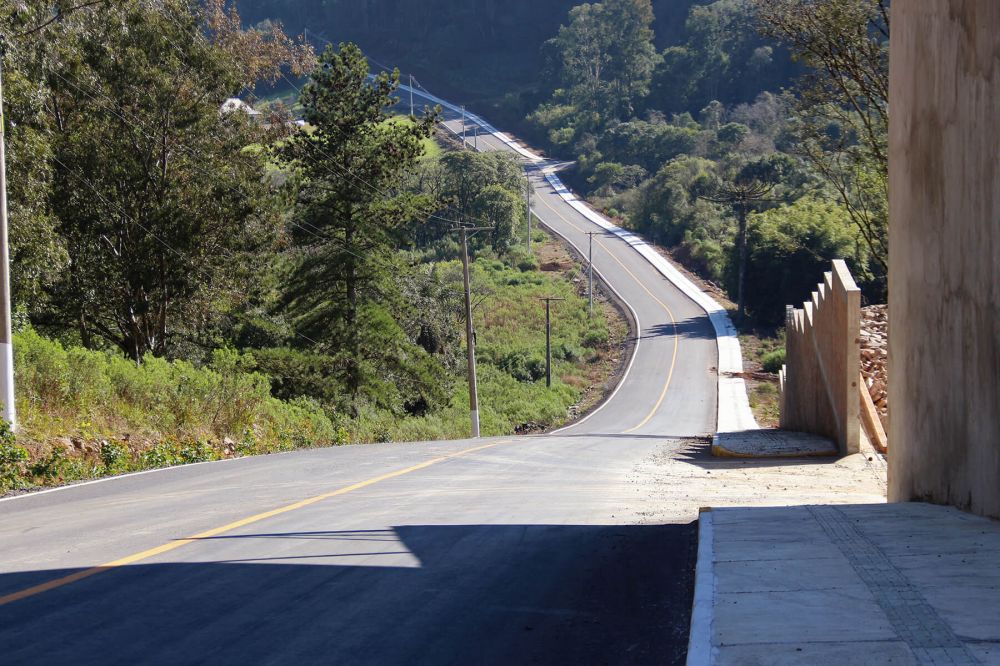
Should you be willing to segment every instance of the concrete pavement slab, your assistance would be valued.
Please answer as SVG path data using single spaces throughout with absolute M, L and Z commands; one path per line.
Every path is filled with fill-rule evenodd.
M 837 580 L 847 579 L 855 574 L 845 559 L 838 557 L 824 557 L 820 558 L 799 560 L 793 567 L 781 560 L 716 561 L 715 572 L 717 583 L 720 588 L 732 593 L 765 592 L 780 592 L 823 589 L 824 585 L 831 585 L 830 578 Z M 856 584 L 859 589 L 865 588 L 859 579 Z
M 842 641 L 847 635 L 858 641 L 893 640 L 897 638 L 890 623 L 880 609 L 874 597 L 864 586 L 852 581 L 845 585 L 835 585 L 827 589 L 814 589 L 780 592 L 767 592 L 736 594 L 722 592 L 722 586 L 717 586 L 713 638 L 717 646 L 765 643 L 785 644 L 793 642 L 822 643 Z M 830 608 L 850 608 L 851 613 L 829 613 Z
M 1000 523 L 962 513 L 953 508 L 919 504 L 874 504 L 850 506 L 807 506 L 761 509 L 721 509 L 703 512 L 700 521 L 705 536 L 699 546 L 696 598 L 703 606 L 692 625 L 691 664 L 955 664 L 1000 663 Z
M 922 588 L 923 592 L 928 601 L 962 638 L 970 640 L 1000 642 L 1000 587 L 984 587 L 977 584 L 977 576 L 970 575 L 960 584 Z
M 834 664 L 842 666 L 857 666 L 858 641 L 843 641 L 828 643 L 809 643 L 805 642 L 775 645 L 771 644 L 728 647 L 719 648 L 715 664 L 730 666 L 815 666 L 819 664 Z M 872 641 L 864 643 L 866 655 L 872 660 L 864 663 L 875 663 L 896 666 L 916 666 L 918 663 L 906 645 L 900 641 Z
M 971 653 L 983 664 L 996 665 L 1000 665 L 1000 643 L 993 642 L 989 643 L 973 643 L 968 646 Z

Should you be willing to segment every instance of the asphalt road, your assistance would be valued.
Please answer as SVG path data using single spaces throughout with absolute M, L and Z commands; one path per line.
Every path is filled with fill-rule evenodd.
M 466 441 L 340 447 L 163 470 L 0 501 L 0 664 L 97 663 L 579 664 L 680 663 L 686 650 L 695 538 L 691 506 L 678 507 L 676 523 L 649 518 L 656 501 L 655 461 L 690 452 L 690 438 L 714 431 L 716 391 L 714 332 L 706 316 L 620 239 L 604 232 L 593 240 L 595 267 L 634 312 L 639 325 L 635 356 L 624 381 L 611 399 L 584 421 L 551 435 Z M 545 224 L 585 252 L 588 231 L 601 231 L 558 197 L 537 173 L 533 176 L 535 211 Z M 481 149 L 507 149 L 502 142 L 479 136 Z

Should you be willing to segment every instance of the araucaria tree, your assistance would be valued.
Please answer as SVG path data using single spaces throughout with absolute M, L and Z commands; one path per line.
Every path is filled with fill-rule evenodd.
M 279 158 L 296 174 L 291 183 L 297 195 L 292 219 L 296 246 L 287 287 L 287 305 L 297 331 L 336 359 L 336 371 L 355 415 L 364 395 L 376 401 L 398 393 L 403 385 L 431 384 L 435 365 L 422 348 L 411 342 L 399 322 L 407 305 L 401 297 L 398 262 L 395 256 L 395 235 L 409 222 L 426 220 L 437 207 L 432 197 L 407 191 L 403 186 L 423 152 L 423 141 L 432 134 L 437 114 L 433 111 L 409 122 L 390 121 L 389 110 L 397 101 L 398 72 L 370 77 L 367 60 L 355 44 L 346 44 L 325 50 L 300 98 L 309 129 L 290 138 L 278 151 Z

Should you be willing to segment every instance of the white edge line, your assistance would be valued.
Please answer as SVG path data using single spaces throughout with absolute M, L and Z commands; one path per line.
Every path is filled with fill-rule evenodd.
M 717 400 L 715 438 L 718 432 L 753 430 L 760 428 L 750 407 L 745 380 L 725 374 L 743 372 L 742 355 L 736 329 L 724 308 L 697 286 L 635 233 L 622 229 L 591 208 L 568 188 L 555 173 L 548 169 L 541 169 L 543 176 L 557 194 L 569 205 L 586 219 L 621 238 L 680 291 L 707 314 L 716 334 L 717 356 Z M 465 111 L 466 119 L 477 123 L 510 148 L 535 163 L 545 161 L 541 157 L 525 149 L 507 135 L 499 131 L 477 115 Z M 424 94 L 428 98 L 456 112 L 462 112 L 461 108 L 433 96 Z M 594 414 L 609 401 L 610 397 L 597 409 Z M 445 124 L 447 130 L 458 134 Z M 589 415 L 574 425 L 584 422 Z
M 591 411 L 581 419 L 544 434 L 554 435 L 581 425 L 605 408 L 614 398 L 623 386 L 632 368 L 641 343 L 641 323 L 635 309 L 603 275 L 595 266 L 594 271 L 598 278 L 628 309 L 632 315 L 636 328 L 635 343 L 626 368 L 611 394 L 606 397 L 597 408 Z M 466 112 L 467 117 L 472 118 L 491 130 L 492 135 L 521 154 L 535 161 L 542 161 L 540 157 L 522 148 L 502 133 L 491 127 L 480 118 Z M 582 250 L 571 240 L 566 236 L 560 233 L 551 225 L 545 222 L 539 214 L 533 209 L 532 211 L 543 225 L 550 231 L 572 247 L 580 257 L 584 256 Z M 438 102 L 448 106 L 453 106 L 443 101 Z M 452 129 L 445 124 L 445 128 L 454 133 Z
M 701 512 L 698 523 L 698 549 L 694 592 L 687 659 L 687 666 L 709 666 L 715 662 L 715 652 L 712 643 L 712 627 L 714 619 L 714 603 L 716 587 L 716 579 L 714 569 L 714 539 L 712 510 Z
M 612 393 L 606 397 L 598 407 L 579 420 L 546 434 L 553 435 L 581 425 L 606 407 L 612 401 L 624 384 L 631 370 L 640 347 L 642 335 L 642 330 L 639 318 L 634 308 L 610 283 L 595 266 L 594 272 L 602 283 L 609 288 L 616 297 L 628 308 L 632 315 L 636 325 L 635 345 L 625 370 Z M 551 232 L 558 236 L 575 249 L 579 256 L 584 256 L 581 249 L 567 237 L 562 235 L 550 225 L 544 222 L 540 216 L 536 215 L 541 223 L 545 225 Z
M 217 464 L 251 459 L 263 456 L 257 455 L 243 456 L 212 461 L 206 461 L 195 463 L 188 463 L 104 477 L 41 490 L 28 490 L 21 494 L 0 498 L 0 503 L 5 502 L 25 499 L 56 492 L 65 491 L 86 486 L 144 475 L 174 470 L 191 468 L 204 465 Z M 278 452 L 264 455 L 278 455 L 291 452 Z
M 656 252 L 638 235 L 617 226 L 589 207 L 565 186 L 556 174 L 544 171 L 545 177 L 557 194 L 575 210 L 596 225 L 618 236 L 634 249 L 681 292 L 707 313 L 715 331 L 718 354 L 718 390 L 716 431 L 750 430 L 759 428 L 750 408 L 744 379 L 723 375 L 725 373 L 742 372 L 742 356 L 736 330 L 725 310 L 706 293 L 700 289 L 667 260 Z
M 728 314 L 711 296 L 697 286 L 635 233 L 622 229 L 591 208 L 574 194 L 553 171 L 542 169 L 543 175 L 560 197 L 587 219 L 598 226 L 617 235 L 634 249 L 681 292 L 706 312 L 715 331 L 718 356 L 717 367 L 717 416 L 715 433 L 760 429 L 751 410 L 745 380 L 729 374 L 743 372 L 742 355 L 737 331 Z M 465 117 L 480 126 L 520 155 L 535 163 L 542 162 L 543 158 L 526 149 L 477 115 L 465 110 Z M 463 109 L 429 93 L 413 90 L 418 94 L 457 113 L 462 113 Z M 407 91 L 409 86 L 399 86 Z

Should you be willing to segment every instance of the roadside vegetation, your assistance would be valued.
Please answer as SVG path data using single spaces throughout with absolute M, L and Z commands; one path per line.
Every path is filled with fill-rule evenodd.
M 0 7 L 0 31 L 13 39 L 5 61 L 19 431 L 0 433 L 0 491 L 178 464 L 345 443 L 465 437 L 469 435 L 458 224 L 485 226 L 470 242 L 479 364 L 482 430 L 488 435 L 528 432 L 558 425 L 598 398 L 620 361 L 624 326 L 615 310 L 601 300 L 595 318 L 587 319 L 577 266 L 569 260 L 543 265 L 525 250 L 524 176 L 510 155 L 444 151 L 435 140 L 437 111 L 407 118 L 396 115 L 398 75 L 383 72 L 369 80 L 369 62 L 353 43 L 316 54 L 308 44 L 287 37 L 276 24 L 249 29 L 226 2 L 109 0 L 54 10 L 48 2 L 33 0 Z M 297 105 L 305 129 L 278 103 L 256 118 L 244 112 L 219 112 L 226 100 L 283 79 L 285 73 L 306 78 Z M 540 295 L 565 297 L 553 310 L 553 386 L 544 382 L 544 310 Z M 552 254 L 559 247 L 538 231 L 535 249 Z
M 460 371 L 449 378 L 446 405 L 422 416 L 400 416 L 392 411 L 369 406 L 356 418 L 342 418 L 309 393 L 308 382 L 318 380 L 314 369 L 287 367 L 283 376 L 264 374 L 261 367 L 277 368 L 273 353 L 256 359 L 252 351 L 216 350 L 206 364 L 148 356 L 140 365 L 113 351 L 95 351 L 50 340 L 29 327 L 15 334 L 20 429 L 17 441 L 7 429 L 0 430 L 0 492 L 63 483 L 172 465 L 359 442 L 417 441 L 468 436 L 468 391 Z M 539 230 L 535 235 L 538 256 L 546 258 L 544 267 L 525 255 L 518 266 L 486 258 L 473 263 L 472 279 L 483 298 L 475 314 L 478 340 L 481 423 L 484 436 L 528 432 L 555 427 L 600 398 L 623 358 L 627 325 L 612 304 L 598 297 L 593 318 L 588 320 L 580 270 L 559 243 Z M 566 298 L 553 309 L 553 388 L 545 387 L 544 307 L 536 297 L 546 295 Z M 433 265 L 450 284 L 461 287 L 461 263 L 450 260 Z M 288 399 L 276 399 L 274 392 L 292 391 L 293 386 L 303 395 Z M 464 347 L 455 344 L 456 364 L 464 368 Z M 457 337 L 460 327 L 456 317 L 453 335 Z
M 435 0 L 430 4 L 453 19 L 446 24 L 428 23 L 385 0 L 358 3 L 306 0 L 290 11 L 285 0 L 241 0 L 255 20 L 278 18 L 295 25 L 325 20 L 329 30 L 314 40 L 353 38 L 371 46 L 382 61 L 399 64 L 434 87 L 467 101 L 555 158 L 576 161 L 563 179 L 621 225 L 637 231 L 711 286 L 718 285 L 750 347 L 744 371 L 774 378 L 780 354 L 759 360 L 754 350 L 779 346 L 785 305 L 804 302 L 833 257 L 846 259 L 867 303 L 885 303 L 887 282 L 887 165 L 889 0 L 606 0 L 594 3 L 559 0 L 542 7 L 518 0 L 502 4 Z M 768 421 L 776 391 L 764 380 L 750 386 L 763 423 Z M 403 42 L 391 39 L 403 22 L 414 27 Z

